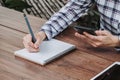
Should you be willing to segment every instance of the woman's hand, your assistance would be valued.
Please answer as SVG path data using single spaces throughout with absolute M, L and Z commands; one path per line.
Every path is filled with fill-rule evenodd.
M 76 32 L 75 35 L 77 37 L 81 39 L 94 47 L 114 47 L 119 45 L 119 42 L 118 37 L 113 35 L 109 32 L 105 30 L 99 30 L 95 31 L 95 32 L 97 36 L 96 36 L 89 34 L 86 32 L 82 33 L 85 35 L 82 35 Z
M 44 39 L 46 38 L 46 34 L 42 31 L 39 32 L 35 34 L 36 42 L 34 43 L 32 42 L 32 38 L 30 34 L 27 34 L 23 39 L 23 43 L 25 48 L 30 52 L 38 52 L 39 50 L 39 46 Z

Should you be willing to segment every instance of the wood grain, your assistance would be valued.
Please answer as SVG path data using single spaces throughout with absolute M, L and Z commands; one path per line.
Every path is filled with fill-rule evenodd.
M 23 15 L 24 14 L 11 9 L 7 9 L 3 7 L 0 7 L 0 24 L 12 29 L 18 30 L 23 32 L 28 33 L 28 31 Z M 32 27 L 34 32 L 39 31 L 39 29 L 46 21 L 46 20 L 32 16 L 27 15 L 30 23 Z
M 27 28 L 20 27 L 26 25 L 22 17 L 22 13 L 17 12 L 13 10 L 8 9 L 1 7 L 0 8 L 0 80 L 88 80 L 94 76 L 105 68 L 111 64 L 115 61 L 120 61 L 120 54 L 117 53 L 114 49 L 110 48 L 94 48 L 89 45 L 87 45 L 82 41 L 74 36 L 75 31 L 70 27 L 68 28 L 57 36 L 56 38 L 62 41 L 74 44 L 75 46 L 76 44 L 76 50 L 70 52 L 66 55 L 61 57 L 50 63 L 45 66 L 41 66 L 39 65 L 20 58 L 14 56 L 14 51 L 24 48 L 22 41 L 23 36 L 25 36 L 27 32 Z M 30 17 L 30 21 L 34 27 L 33 28 L 35 31 L 39 29 L 46 21 L 38 18 L 29 16 Z

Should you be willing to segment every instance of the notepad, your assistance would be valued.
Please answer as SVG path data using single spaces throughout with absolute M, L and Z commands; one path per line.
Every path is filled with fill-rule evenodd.
M 101 72 L 91 79 L 89 80 L 120 80 L 120 62 L 114 62 L 114 63 Z
M 17 56 L 33 62 L 41 65 L 44 65 L 53 60 L 72 50 L 75 49 L 75 45 L 74 45 L 64 42 L 61 41 L 56 39 L 52 39 L 48 41 L 43 41 L 41 45 L 40 46 L 40 52 L 34 53 L 29 53 L 26 49 L 22 49 L 17 51 L 15 51 L 15 56 Z

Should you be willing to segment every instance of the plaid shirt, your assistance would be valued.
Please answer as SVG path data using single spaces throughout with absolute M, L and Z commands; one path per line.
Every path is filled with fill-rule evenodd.
M 78 19 L 87 12 L 90 7 L 93 3 L 92 0 L 70 0 L 60 11 L 56 13 L 45 23 L 41 29 L 43 31 L 46 33 L 48 39 L 50 39 L 55 36 L 61 32 L 65 29 L 66 29 L 68 25 L 69 25 Z M 120 35 L 120 27 L 119 29 L 120 25 L 120 0 L 95 0 L 96 3 L 99 11 L 100 13 L 100 27 L 103 29 L 107 30 L 113 34 L 114 35 L 118 35 L 116 36 Z

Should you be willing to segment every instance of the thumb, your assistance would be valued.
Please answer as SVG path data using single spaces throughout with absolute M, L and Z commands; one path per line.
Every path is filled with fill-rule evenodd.
M 98 30 L 94 32 L 99 36 L 105 36 L 109 34 L 109 32 L 105 30 Z
M 39 48 L 39 46 L 41 43 L 41 39 L 39 35 L 36 36 L 36 41 L 34 45 L 35 48 Z

